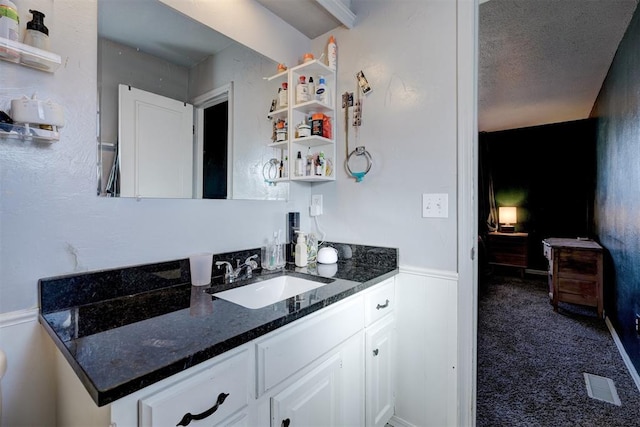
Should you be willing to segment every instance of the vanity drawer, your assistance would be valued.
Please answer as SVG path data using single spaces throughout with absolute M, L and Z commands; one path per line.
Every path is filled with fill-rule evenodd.
M 248 351 L 245 349 L 240 353 L 224 360 L 154 394 L 139 400 L 140 426 L 166 426 L 187 425 L 188 414 L 192 415 L 189 426 L 215 425 L 248 404 L 248 373 L 250 369 Z M 198 416 L 206 417 L 201 420 L 197 420 Z
M 301 323 L 295 322 L 290 326 L 277 331 L 272 335 L 256 343 L 257 373 L 257 395 L 260 396 L 265 392 L 278 384 L 356 333 L 363 329 L 364 309 L 363 296 L 357 296 L 327 308 L 317 315 L 312 317 L 305 317 Z
M 365 325 L 368 326 L 393 311 L 395 303 L 395 295 L 394 278 L 391 278 L 375 286 L 373 290 L 369 291 L 365 296 Z

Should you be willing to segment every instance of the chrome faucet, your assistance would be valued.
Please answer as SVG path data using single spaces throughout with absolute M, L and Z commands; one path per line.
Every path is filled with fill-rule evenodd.
M 227 261 L 216 261 L 216 267 L 221 268 L 224 264 L 225 270 L 224 281 L 232 282 L 239 277 L 241 273 L 243 268 L 246 267 L 246 278 L 252 278 L 252 270 L 258 267 L 258 263 L 254 260 L 259 255 L 255 254 L 246 259 L 243 264 L 240 265 L 240 260 L 237 260 L 237 268 L 235 269 L 233 268 L 231 263 Z

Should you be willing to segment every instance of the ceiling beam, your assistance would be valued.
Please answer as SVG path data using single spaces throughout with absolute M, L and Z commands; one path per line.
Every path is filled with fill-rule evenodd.
M 338 0 L 317 0 L 315 1 L 323 7 L 340 22 L 348 29 L 352 29 L 355 25 L 356 15 L 352 12 L 350 8 L 345 5 L 342 1 Z

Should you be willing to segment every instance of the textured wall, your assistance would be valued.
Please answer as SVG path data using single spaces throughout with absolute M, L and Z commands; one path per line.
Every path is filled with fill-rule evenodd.
M 595 203 L 595 214 L 596 232 L 601 242 L 610 254 L 610 262 L 605 283 L 605 299 L 607 314 L 612 320 L 628 354 L 636 367 L 640 372 L 640 338 L 635 331 L 634 319 L 640 312 L 640 101 L 638 97 L 640 91 L 640 53 L 638 49 L 640 42 L 640 12 L 637 10 L 621 43 L 591 115 L 598 118 L 597 143 L 597 181 Z
M 457 181 L 456 144 L 456 1 L 359 1 L 353 0 L 352 7 L 360 20 L 354 30 L 339 29 L 330 33 L 336 37 L 338 48 L 338 95 L 356 89 L 355 74 L 362 69 L 374 89 L 363 101 L 362 127 L 356 133 L 350 128 L 349 145 L 351 150 L 363 144 L 373 157 L 373 168 L 359 184 L 343 170 L 345 155 L 344 109 L 337 112 L 338 131 L 337 184 L 313 184 L 312 193 L 324 194 L 324 214 L 319 220 L 329 239 L 396 247 L 400 248 L 401 264 L 452 271 L 457 271 L 456 190 Z M 421 218 L 422 193 L 447 193 L 449 197 L 449 218 Z M 313 53 L 320 53 L 327 42 L 328 34 L 314 40 Z

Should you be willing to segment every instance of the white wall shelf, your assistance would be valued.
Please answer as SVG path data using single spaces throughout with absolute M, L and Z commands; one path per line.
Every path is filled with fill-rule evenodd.
M 288 136 L 286 141 L 278 143 L 270 143 L 267 147 L 283 149 L 282 155 L 288 157 L 288 178 L 280 179 L 287 181 L 318 182 L 335 180 L 335 161 L 336 155 L 335 132 L 335 110 L 336 72 L 318 60 L 312 60 L 296 66 L 267 78 L 268 81 L 275 81 L 280 84 L 286 81 L 288 85 L 288 106 L 277 110 L 269 114 L 273 120 L 286 120 L 288 127 Z M 307 82 L 309 77 L 313 77 L 317 87 L 320 77 L 325 78 L 325 84 L 329 92 L 330 102 L 324 103 L 312 98 L 311 100 L 296 104 L 296 89 L 300 76 L 305 76 Z M 327 163 L 327 169 L 331 174 L 327 176 L 309 175 L 295 176 L 296 153 L 301 152 L 305 158 L 306 166 L 306 155 L 314 154 L 312 148 L 316 150 L 316 154 L 323 152 Z M 307 123 L 310 116 L 315 113 L 320 113 L 331 118 L 331 138 L 315 135 L 307 137 L 296 138 L 296 126 L 301 123 Z
M 0 37 L 0 59 L 39 70 L 53 73 L 57 70 L 61 63 L 61 59 L 60 55 L 47 51 L 22 43 L 5 38 Z
M 37 125 L 21 124 L 2 124 L 2 126 L 11 126 L 11 131 L 8 131 L 0 129 L 0 138 L 5 139 L 16 139 L 24 141 L 32 141 L 46 143 L 53 143 L 59 141 L 59 132 L 41 129 Z

